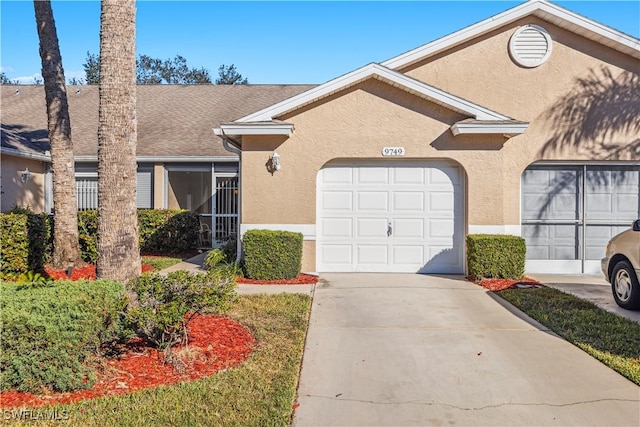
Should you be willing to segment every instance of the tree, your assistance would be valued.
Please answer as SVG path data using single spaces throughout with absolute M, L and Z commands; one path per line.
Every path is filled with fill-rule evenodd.
M 220 85 L 233 85 L 248 84 L 247 78 L 243 78 L 241 74 L 238 73 L 234 64 L 227 66 L 223 64 L 218 68 L 219 77 L 216 79 L 215 84 Z
M 20 83 L 17 81 L 12 80 L 9 78 L 7 76 L 5 72 L 1 72 L 0 75 L 0 84 L 5 85 L 15 85 Z
M 184 57 L 177 55 L 172 59 L 163 60 L 145 55 L 140 55 L 136 62 L 137 84 L 212 84 L 208 69 L 202 68 L 191 68 L 187 65 L 187 61 Z M 85 79 L 88 84 L 98 84 L 100 79 L 99 68 L 99 56 L 87 52 L 87 60 L 83 65 L 85 72 Z
M 103 0 L 101 4 L 99 110 L 98 137 L 98 203 L 97 276 L 124 282 L 139 276 L 141 269 L 139 248 L 136 203 L 136 143 L 137 139 L 135 31 L 136 11 L 135 0 Z
M 94 55 L 87 51 L 87 57 L 86 61 L 83 66 L 85 73 L 85 80 L 86 84 L 91 85 L 95 85 L 99 84 L 100 80 L 99 75 L 99 55 Z
M 50 0 L 34 0 L 34 7 L 39 41 L 45 92 L 51 159 L 51 165 L 53 176 L 53 194 L 55 214 L 55 219 L 53 229 L 53 264 L 55 268 L 65 268 L 73 264 L 78 264 L 82 263 L 78 237 L 74 161 L 72 140 L 64 73 L 55 24 Z

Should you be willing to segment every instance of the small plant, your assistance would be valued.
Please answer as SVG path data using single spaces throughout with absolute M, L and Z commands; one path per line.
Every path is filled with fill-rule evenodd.
M 204 263 L 208 269 L 212 269 L 219 265 L 222 262 L 226 261 L 226 255 L 222 249 L 213 249 L 207 253 Z
M 51 280 L 37 272 L 32 271 L 28 271 L 17 276 L 15 280 L 16 284 L 27 285 L 37 285 L 33 287 L 46 285 L 52 282 Z
M 184 271 L 176 271 L 165 276 L 155 273 L 144 274 L 128 283 L 127 287 L 129 303 L 125 316 L 139 335 L 149 340 L 164 352 L 167 359 L 174 363 L 179 362 L 172 357 L 171 349 L 173 345 L 186 341 L 187 326 L 189 322 L 206 308 L 208 312 L 220 313 L 227 310 L 231 302 L 235 300 L 235 278 L 220 271 L 210 272 L 210 274 L 194 274 Z

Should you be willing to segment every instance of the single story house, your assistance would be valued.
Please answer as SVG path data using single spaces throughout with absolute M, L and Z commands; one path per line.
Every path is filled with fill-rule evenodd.
M 218 127 L 215 133 L 240 149 L 241 233 L 257 227 L 296 231 L 304 235 L 303 270 L 321 272 L 392 272 L 465 273 L 465 236 L 470 233 L 504 233 L 524 236 L 527 243 L 527 268 L 528 272 L 597 273 L 607 240 L 640 217 L 640 40 L 545 1 L 533 0 L 381 63 L 369 64 L 288 99 Z
M 209 237 L 216 241 L 222 241 L 238 232 L 238 150 L 227 144 L 212 131 L 221 122 L 237 118 L 302 92 L 313 86 L 307 85 L 139 85 L 137 91 L 138 141 L 137 148 L 137 204 L 139 208 L 181 208 L 199 213 L 203 227 L 213 232 Z M 52 212 L 52 187 L 44 86 L 4 85 L 0 87 L 2 104 L 1 171 L 1 208 L 4 213 L 15 206 L 30 206 L 35 212 Z M 78 209 L 97 209 L 97 160 L 98 86 L 67 86 L 67 92 L 74 150 Z
M 318 86 L 236 87 L 139 87 L 139 200 L 143 196 L 144 170 L 152 182 L 151 198 L 140 206 L 185 207 L 194 210 L 211 196 L 203 214 L 218 215 L 217 179 L 236 174 L 217 165 L 238 165 L 237 232 L 265 228 L 300 232 L 304 235 L 303 270 L 319 272 L 355 271 L 380 272 L 465 273 L 465 235 L 472 233 L 518 234 L 526 239 L 528 272 L 597 273 L 607 240 L 640 216 L 640 40 L 543 0 L 533 0 L 381 63 L 369 64 Z M 2 87 L 2 183 L 24 177 L 24 165 L 5 167 L 5 133 L 16 132 L 10 150 L 27 152 L 46 138 L 46 125 L 19 127 L 39 107 L 44 121 L 44 97 L 40 91 L 41 107 L 21 106 L 5 121 L 6 111 L 14 109 L 4 92 L 42 88 Z M 76 152 L 79 178 L 95 178 L 97 100 L 94 109 L 71 110 L 74 146 L 88 146 Z M 23 156 L 41 176 L 31 182 L 31 203 L 46 198 L 46 158 Z M 96 126 L 83 137 L 76 130 L 82 114 Z M 195 173 L 204 174 L 202 186 L 177 189 Z M 79 96 L 96 88 L 82 86 Z

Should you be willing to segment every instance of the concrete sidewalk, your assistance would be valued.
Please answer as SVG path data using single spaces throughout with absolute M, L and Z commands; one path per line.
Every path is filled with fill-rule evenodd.
M 312 295 L 316 285 L 260 285 L 238 284 L 235 291 L 239 294 L 261 294 L 298 293 Z M 162 270 L 160 273 L 165 274 L 175 271 L 184 270 L 193 273 L 206 273 L 207 269 L 202 267 L 204 261 L 206 257 L 207 251 L 192 258 L 188 259 Z
M 293 426 L 301 426 L 518 425 L 640 426 L 640 388 L 628 380 L 528 318 L 489 292 L 458 277 L 391 274 L 323 274 L 315 292 L 298 393 L 299 407 L 294 411 Z
M 602 309 L 609 311 L 618 315 L 640 323 L 640 311 L 634 311 L 623 309 L 616 304 L 612 295 L 611 285 L 602 276 L 593 276 L 583 275 L 579 276 L 563 275 L 553 275 L 533 274 L 527 276 L 539 281 L 547 286 L 555 288 L 578 297 L 592 302 Z

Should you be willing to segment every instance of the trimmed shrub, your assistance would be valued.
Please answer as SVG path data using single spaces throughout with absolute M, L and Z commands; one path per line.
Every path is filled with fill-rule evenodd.
M 34 214 L 29 209 L 21 208 L 16 208 L 10 213 L 0 214 L 0 269 L 3 274 L 21 274 L 32 270 L 38 272 L 43 271 L 44 265 L 47 261 L 49 253 L 50 229 L 48 218 L 46 214 Z
M 471 234 L 467 236 L 467 255 L 469 275 L 476 278 L 499 278 L 518 279 L 524 277 L 526 248 L 525 240 L 520 236 L 506 235 Z
M 171 254 L 182 253 L 197 249 L 198 243 L 198 233 L 200 224 L 198 214 L 194 212 L 175 210 L 138 210 L 138 218 L 140 250 L 145 253 L 156 253 Z
M 126 284 L 130 302 L 126 312 L 126 317 L 138 334 L 148 339 L 169 354 L 172 345 L 182 341 L 186 336 L 186 328 L 190 320 L 206 308 L 208 312 L 218 313 L 226 311 L 230 304 L 235 298 L 235 277 L 215 272 L 208 274 L 194 274 L 184 271 L 176 271 L 165 276 L 155 273 L 144 274 Z
M 95 264 L 97 260 L 97 240 L 98 218 L 98 214 L 97 210 L 87 210 L 83 211 L 78 211 L 78 235 L 81 252 L 81 256 L 84 261 Z
M 301 267 L 303 234 L 284 231 L 260 230 L 249 230 L 244 234 L 243 241 L 244 272 L 247 278 L 262 280 L 289 279 L 297 277 L 300 273 Z
M 91 387 L 95 381 L 94 369 L 91 362 L 104 344 L 127 336 L 119 321 L 119 312 L 125 307 L 124 288 L 120 283 L 109 281 L 83 282 L 62 281 L 53 283 L 36 283 L 25 285 L 3 283 L 0 287 L 0 319 L 2 323 L 2 340 L 0 344 L 0 390 L 15 388 L 21 391 L 38 392 L 45 388 L 54 391 L 66 391 Z

